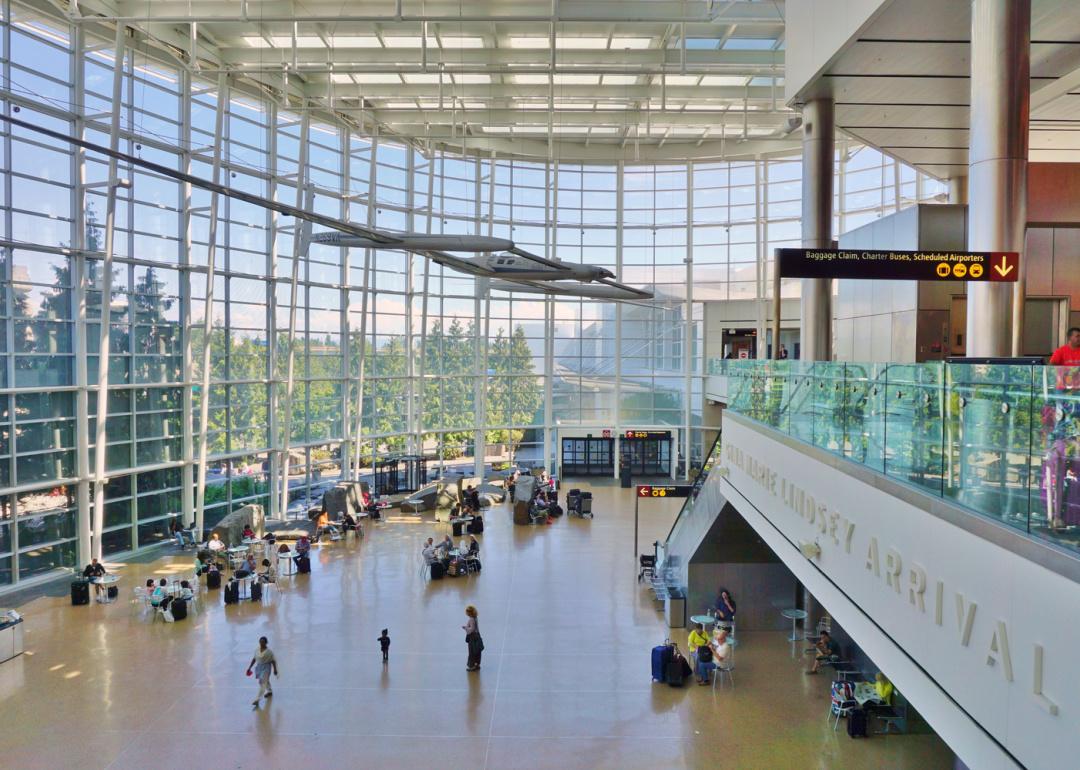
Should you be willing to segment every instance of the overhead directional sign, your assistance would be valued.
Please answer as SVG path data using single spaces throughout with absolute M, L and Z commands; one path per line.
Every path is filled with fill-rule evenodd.
M 971 281 L 981 282 L 1016 282 L 1019 269 L 1019 255 L 1015 252 L 901 251 L 803 249 L 783 248 L 775 250 L 781 277 L 798 278 L 843 278 L 877 280 Z
M 637 485 L 637 497 L 642 498 L 660 498 L 665 497 L 684 498 L 690 496 L 693 487 L 689 485 L 676 485 L 668 486 L 646 485 Z
M 654 439 L 661 440 L 671 439 L 671 431 L 648 431 L 628 430 L 624 432 L 623 437 L 628 440 Z

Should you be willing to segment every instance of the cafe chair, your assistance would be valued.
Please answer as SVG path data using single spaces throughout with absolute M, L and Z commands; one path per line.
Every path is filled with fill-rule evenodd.
M 848 717 L 852 710 L 858 707 L 858 703 L 854 697 L 854 689 L 850 682 L 842 681 L 834 681 L 831 686 L 830 709 L 826 719 L 834 719 L 834 731 L 836 730 L 840 719 Z

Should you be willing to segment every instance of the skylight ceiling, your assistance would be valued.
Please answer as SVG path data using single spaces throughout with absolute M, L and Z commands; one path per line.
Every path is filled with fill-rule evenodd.
M 77 7 L 86 18 L 119 17 L 191 62 L 191 30 L 196 31 L 198 67 L 191 74 L 210 83 L 221 68 L 276 95 L 281 106 L 329 111 L 379 134 L 482 153 L 528 156 L 619 158 L 733 157 L 787 150 L 798 140 L 783 131 L 790 112 L 783 106 L 784 2 L 682 2 L 678 0 L 563 0 L 552 17 L 550 5 L 520 0 L 400 0 L 308 0 L 302 4 L 279 0 L 82 0 Z

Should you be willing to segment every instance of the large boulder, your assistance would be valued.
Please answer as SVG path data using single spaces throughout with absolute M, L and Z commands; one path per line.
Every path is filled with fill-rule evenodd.
M 222 541 L 231 546 L 241 543 L 244 526 L 250 526 L 257 536 L 261 537 L 264 532 L 265 522 L 265 514 L 262 505 L 249 504 L 241 507 L 228 514 L 212 529 L 211 534 L 217 533 Z

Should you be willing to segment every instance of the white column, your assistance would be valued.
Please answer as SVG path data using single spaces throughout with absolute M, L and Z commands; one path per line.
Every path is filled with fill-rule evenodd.
M 300 265 L 307 257 L 307 243 L 310 223 L 294 218 L 292 269 L 291 273 L 289 319 L 287 337 L 287 369 L 281 454 L 281 465 L 282 473 L 280 495 L 280 510 L 283 515 L 287 514 L 293 399 L 295 383 L 295 341 Z M 309 143 L 310 111 L 306 109 L 302 113 L 300 128 L 300 144 L 296 180 L 296 207 L 310 210 L 313 202 L 313 190 L 307 185 Z
M 831 248 L 832 241 L 834 146 L 834 112 L 832 99 L 823 98 L 809 100 L 803 107 L 802 221 L 802 244 L 804 248 Z M 806 360 L 830 360 L 832 356 L 832 281 L 828 279 L 803 279 L 801 293 L 801 359 Z
M 971 42 L 971 101 L 969 169 L 968 249 L 975 251 L 1023 251 L 1026 220 L 1027 163 L 1029 135 L 1031 0 L 973 0 Z M 972 283 L 968 284 L 966 348 L 967 356 L 1006 356 L 1020 353 L 1023 329 L 1024 259 L 1020 258 L 1018 283 Z
M 107 434 L 109 370 L 109 338 L 111 323 L 111 302 L 115 231 L 116 198 L 119 184 L 116 154 L 119 149 L 120 120 L 122 112 L 122 93 L 125 53 L 125 26 L 118 23 L 115 37 L 112 100 L 113 110 L 110 126 L 110 155 L 108 169 L 104 256 L 101 263 L 101 312 L 99 340 L 98 375 L 96 407 L 95 455 L 93 495 L 92 556 L 101 559 L 103 550 L 104 502 L 104 484 L 106 480 Z
M 373 252 L 372 248 L 365 248 L 364 265 L 362 277 L 361 312 L 361 319 L 359 339 L 356 414 L 356 428 L 354 432 L 356 446 L 354 479 L 359 479 L 363 459 L 361 450 L 363 431 L 363 398 L 365 382 L 366 343 L 370 285 L 370 275 L 372 267 Z M 376 137 L 372 137 L 369 154 L 367 217 L 367 227 L 374 227 L 376 216 L 377 167 L 376 158 L 378 142 Z
M 214 289 L 216 265 L 216 244 L 219 219 L 218 210 L 219 194 L 215 191 L 211 194 L 207 257 L 207 267 L 204 300 L 202 374 L 200 389 L 200 435 L 198 445 L 196 472 L 195 517 L 195 540 L 201 542 L 204 526 L 206 471 L 209 434 L 208 420 L 211 382 Z M 224 117 L 229 98 L 229 88 L 226 74 L 220 73 L 218 79 L 212 170 L 212 182 L 219 185 L 222 160 L 222 146 L 224 142 Z

